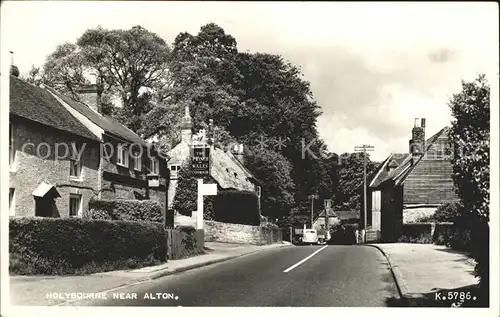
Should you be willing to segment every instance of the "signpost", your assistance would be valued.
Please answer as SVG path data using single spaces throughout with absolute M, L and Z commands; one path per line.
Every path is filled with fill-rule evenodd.
M 210 195 L 217 195 L 217 184 L 204 184 L 202 177 L 210 175 L 210 148 L 205 146 L 195 146 L 192 148 L 191 167 L 192 174 L 198 177 L 197 196 L 197 211 L 194 212 L 196 216 L 196 229 L 203 229 L 203 197 Z
M 358 152 L 363 152 L 363 167 L 364 183 L 364 187 L 363 214 L 363 227 L 361 233 L 362 237 L 363 235 L 362 241 L 365 242 L 366 229 L 367 225 L 367 178 L 366 174 L 367 156 L 366 152 L 368 151 L 372 151 L 374 150 L 374 146 L 363 144 L 365 145 L 357 146 L 355 147 L 355 151 Z

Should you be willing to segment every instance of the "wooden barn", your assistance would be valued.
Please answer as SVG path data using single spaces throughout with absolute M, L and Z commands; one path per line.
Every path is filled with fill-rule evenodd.
M 448 137 L 449 127 L 445 127 L 426 140 L 425 135 L 425 119 L 416 120 L 412 132 L 412 138 L 409 142 L 409 153 L 392 153 L 381 165 L 368 184 L 367 193 L 367 230 L 371 233 L 375 232 L 380 240 L 386 242 L 396 241 L 401 236 L 403 223 L 410 223 L 434 213 L 438 206 L 445 203 L 458 201 L 458 197 L 455 192 L 452 177 L 452 165 L 450 160 L 452 153 Z M 361 216 L 363 220 L 363 209 Z

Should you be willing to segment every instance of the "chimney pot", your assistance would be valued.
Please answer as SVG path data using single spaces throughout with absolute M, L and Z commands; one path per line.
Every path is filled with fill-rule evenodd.
M 424 128 L 425 128 L 426 124 L 426 120 L 427 119 L 423 118 L 421 120 L 421 127 Z

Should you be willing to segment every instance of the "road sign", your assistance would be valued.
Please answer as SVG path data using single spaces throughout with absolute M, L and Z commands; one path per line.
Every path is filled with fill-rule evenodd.
M 209 175 L 210 152 L 210 148 L 202 146 L 203 147 L 193 147 L 192 151 L 191 166 L 191 170 L 193 175 L 200 176 L 205 176 Z

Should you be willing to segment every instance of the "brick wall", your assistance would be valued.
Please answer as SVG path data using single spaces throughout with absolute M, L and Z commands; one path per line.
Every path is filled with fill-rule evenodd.
M 205 237 L 205 241 L 248 244 L 261 245 L 280 242 L 281 240 L 278 229 L 269 229 L 258 226 L 225 223 L 214 221 L 204 220 Z
M 14 126 L 15 134 L 14 146 L 16 153 L 14 164 L 14 169 L 10 171 L 9 187 L 14 189 L 15 216 L 35 216 L 33 191 L 43 182 L 54 185 L 61 196 L 55 200 L 58 213 L 60 217 L 67 217 L 69 213 L 69 201 L 70 193 L 82 195 L 82 210 L 88 209 L 88 202 L 94 194 L 91 190 L 77 187 L 89 187 L 95 190 L 99 189 L 99 178 L 98 174 L 99 160 L 99 143 L 91 141 L 86 141 L 82 159 L 82 179 L 77 181 L 69 178 L 70 167 L 68 158 L 55 159 L 55 143 L 62 143 L 69 144 L 74 141 L 84 141 L 83 138 L 31 122 L 20 119 L 10 120 Z M 49 144 L 51 154 L 44 158 L 48 153 L 47 148 L 39 145 L 44 143 Z M 37 155 L 37 147 L 39 147 L 41 156 Z M 63 146 L 59 155 L 64 155 Z

